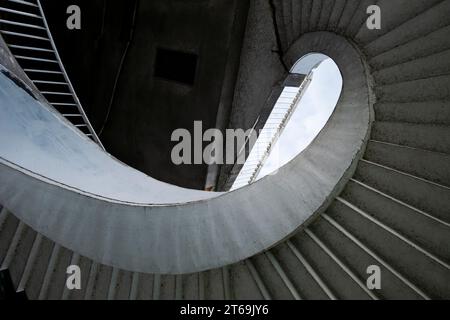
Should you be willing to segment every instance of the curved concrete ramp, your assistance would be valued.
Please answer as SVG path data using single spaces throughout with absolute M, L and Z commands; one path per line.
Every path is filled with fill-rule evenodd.
M 16 165 L 32 173 L 55 182 L 91 195 L 116 201 L 138 204 L 165 205 L 201 200 L 216 197 L 219 193 L 205 192 L 185 189 L 158 181 L 132 168 L 121 163 L 106 153 L 84 135 L 72 126 L 58 113 L 34 98 L 1 72 L 0 77 L 0 106 L 1 110 L 0 125 L 0 156 L 2 160 Z
M 26 293 L 30 299 L 252 299 L 450 299 L 450 293 L 450 127 L 450 24 L 450 0 L 415 0 L 403 1 L 377 1 L 383 12 L 382 30 L 366 29 L 367 7 L 372 1 L 318 1 L 292 1 L 293 7 L 283 6 L 288 1 L 274 1 L 276 12 L 280 13 L 276 20 L 287 65 L 309 52 L 322 52 L 333 58 L 342 71 L 344 83 L 343 94 L 331 121 L 312 146 L 280 172 L 238 192 L 175 208 L 171 206 L 154 208 L 119 206 L 103 207 L 107 202 L 79 194 L 75 196 L 25 173 L 23 169 L 9 164 L 0 165 L 0 203 L 5 206 L 0 212 L 0 262 L 2 270 L 9 270 L 15 290 Z M 263 71 L 267 60 L 260 52 L 264 47 L 261 36 L 274 34 L 274 26 L 263 17 L 271 17 L 271 10 L 267 1 L 252 1 L 243 64 Z M 363 128 L 356 129 L 357 120 L 364 120 L 367 104 L 366 83 L 361 73 L 361 58 L 370 68 L 376 98 L 372 131 L 362 160 L 352 149 L 336 144 L 344 136 L 361 149 Z M 66 269 L 73 264 L 79 265 L 84 275 L 82 289 L 71 291 L 66 289 Z M 326 210 L 307 225 L 276 245 L 271 245 L 312 213 L 321 211 L 317 204 L 325 200 Z M 366 285 L 368 266 L 379 266 L 382 276 L 381 290 L 369 290 Z M 346 171 L 346 177 L 341 177 L 343 154 L 355 156 L 356 172 Z M 212 270 L 180 275 L 139 273 L 132 270 L 182 272 L 205 269 Z M 238 263 L 224 265 L 267 246 L 271 247 Z M 354 47 L 364 52 L 365 58 L 355 54 L 347 43 L 336 38 L 349 39 Z M 55 200 L 50 209 L 44 210 L 41 204 Z M 13 148 L 13 142 L 1 136 L 1 142 Z M 332 189 L 337 178 L 344 187 Z M 255 73 L 251 79 L 261 78 L 261 73 Z M 339 173 L 331 180 L 333 170 Z M 24 152 L 16 145 L 17 152 Z
M 324 209 L 350 178 L 367 140 L 370 123 L 370 99 L 365 66 L 358 51 L 342 37 L 325 33 L 318 35 L 326 40 L 327 48 L 314 46 L 312 38 L 303 40 L 305 45 L 293 52 L 294 56 L 303 56 L 308 48 L 325 51 L 340 67 L 344 81 L 348 80 L 335 111 L 328 124 L 311 145 L 295 159 L 279 170 L 276 175 L 269 176 L 245 188 L 224 194 L 187 190 L 157 181 L 121 163 L 104 152 L 48 106 L 36 100 L 3 74 L 0 79 L 0 179 L 5 182 L 0 187 L 0 202 L 25 223 L 57 243 L 97 262 L 127 270 L 152 273 L 186 273 L 200 271 L 235 263 L 270 248 L 293 233 L 306 222 Z M 325 150 L 328 157 L 322 157 Z

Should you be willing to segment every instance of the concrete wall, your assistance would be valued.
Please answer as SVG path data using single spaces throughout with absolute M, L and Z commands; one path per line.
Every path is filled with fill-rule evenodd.
M 240 128 L 246 130 L 252 128 L 255 122 L 265 106 L 270 97 L 272 90 L 278 82 L 284 79 L 286 73 L 280 61 L 280 57 L 276 51 L 278 50 L 274 26 L 274 22 L 269 1 L 265 1 L 251 0 L 246 32 L 242 50 L 239 73 L 237 81 L 232 110 L 228 127 L 233 129 Z M 233 166 L 227 165 L 221 166 L 221 171 L 218 183 L 218 189 L 221 190 L 224 186 Z

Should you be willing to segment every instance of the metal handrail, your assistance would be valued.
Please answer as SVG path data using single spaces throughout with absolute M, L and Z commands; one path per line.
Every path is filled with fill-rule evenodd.
M 288 103 L 289 107 L 283 109 L 283 113 L 278 122 L 278 127 L 272 128 L 267 127 L 268 123 L 267 121 L 261 132 L 255 145 L 253 148 L 257 148 L 264 147 L 265 149 L 262 155 L 252 162 L 250 163 L 248 158 L 240 173 L 236 178 L 231 188 L 231 191 L 252 183 L 256 181 L 260 172 L 279 138 L 297 107 L 301 98 L 305 92 L 312 80 L 312 73 L 310 73 L 303 81 L 299 88 L 295 90 L 296 92 L 292 100 Z M 264 139 L 263 134 L 268 132 L 269 131 L 270 139 Z M 280 96 L 277 102 L 278 105 L 281 98 Z M 273 112 L 276 112 L 275 107 Z M 271 117 L 269 115 L 268 121 Z
M 89 131 L 92 136 L 94 141 L 104 150 L 105 149 L 92 126 L 84 110 L 78 97 L 68 76 L 57 49 L 53 38 L 42 6 L 40 0 L 36 0 L 46 31 L 59 66 L 62 72 L 64 78 L 67 83 L 72 96 L 83 119 Z

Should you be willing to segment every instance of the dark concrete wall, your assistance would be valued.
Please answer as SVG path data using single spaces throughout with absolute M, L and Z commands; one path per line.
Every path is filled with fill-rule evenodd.
M 43 6 L 55 41 L 66 69 L 86 112 L 97 131 L 101 128 L 108 109 L 108 103 L 111 96 L 118 67 L 129 37 L 132 21 L 134 0 L 128 1 L 121 0 L 117 1 L 97 0 L 42 0 Z M 81 17 L 82 21 L 82 30 L 67 30 L 66 25 L 67 16 L 66 11 L 67 7 L 73 4 L 79 5 L 82 11 Z
M 237 45 L 244 33 L 249 1 L 235 0 L 168 0 L 138 1 L 135 19 L 133 19 L 135 1 L 73 0 L 45 0 L 44 5 L 57 44 L 60 49 L 62 58 L 87 113 L 107 150 L 122 161 L 160 180 L 186 187 L 204 189 L 207 165 L 174 166 L 169 158 L 174 144 L 170 140 L 172 132 L 179 127 L 193 130 L 193 121 L 201 120 L 205 129 L 219 126 L 216 122 L 219 105 L 226 110 L 230 110 L 236 75 L 228 74 L 239 62 L 241 44 Z M 198 54 L 198 62 L 195 83 L 191 86 L 160 79 L 154 77 L 154 59 L 157 47 Z M 82 30 L 69 32 L 65 26 L 67 15 L 65 11 L 69 4 L 79 4 L 82 10 Z M 229 123 L 226 115 L 220 121 Z M 124 63 L 120 69 L 122 57 Z M 114 85 L 117 78 L 116 91 Z M 126 49 L 131 38 L 130 46 Z

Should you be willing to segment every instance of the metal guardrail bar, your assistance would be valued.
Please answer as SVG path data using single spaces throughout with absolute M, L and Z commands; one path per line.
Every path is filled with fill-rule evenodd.
M 303 81 L 299 88 L 292 89 L 285 87 L 281 95 L 277 100 L 276 104 L 272 111 L 259 135 L 256 143 L 253 147 L 247 160 L 233 184 L 231 190 L 239 188 L 252 183 L 256 180 L 261 170 L 268 158 L 271 152 L 295 110 L 301 98 L 312 80 L 312 74 L 309 74 Z M 286 105 L 286 107 L 280 107 L 280 105 Z M 247 140 L 245 145 L 247 147 Z M 288 101 L 282 101 L 283 99 Z M 243 151 L 242 149 L 239 154 Z
M 40 0 L 37 0 L 37 3 L 46 31 L 58 63 L 64 77 L 64 78 L 68 85 L 69 90 L 73 97 L 77 106 L 78 110 L 82 116 L 84 122 L 85 122 L 92 137 L 95 142 L 98 143 L 103 150 L 104 148 L 101 142 L 91 124 L 84 110 L 78 97 L 68 76 L 57 49 L 53 38 L 42 6 Z

